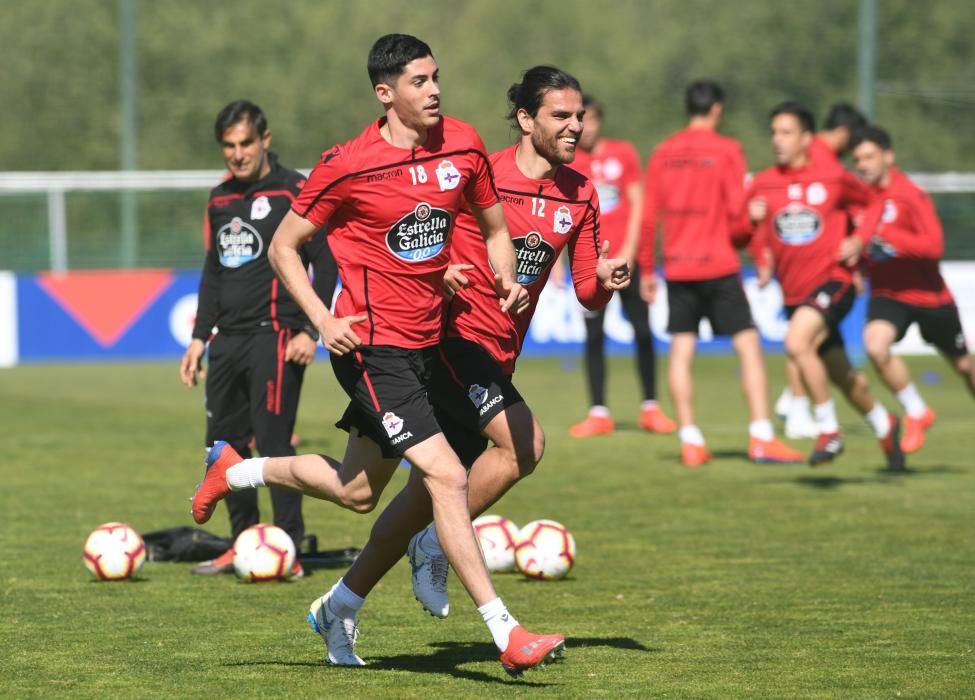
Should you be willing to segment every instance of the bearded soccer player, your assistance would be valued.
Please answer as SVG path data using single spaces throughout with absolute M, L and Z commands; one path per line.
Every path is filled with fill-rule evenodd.
M 603 106 L 589 95 L 583 97 L 585 112 L 585 127 L 580 137 L 579 148 L 573 167 L 589 177 L 599 193 L 602 239 L 610 244 L 610 255 L 626 258 L 633 267 L 639 237 L 642 190 L 639 156 L 634 146 L 626 141 L 604 137 L 602 133 Z M 649 304 L 653 302 L 655 287 L 649 285 L 628 287 L 618 292 L 621 306 L 634 331 L 637 370 L 643 395 L 639 420 L 640 427 L 650 432 L 671 433 L 675 431 L 675 423 L 664 414 L 657 402 L 655 349 L 649 321 Z M 605 307 L 585 312 L 586 341 L 585 350 L 586 375 L 591 400 L 587 418 L 570 428 L 570 435 L 579 438 L 612 433 L 616 429 L 606 401 L 606 371 L 604 326 Z M 642 276 L 642 280 L 653 282 L 653 276 Z
M 809 463 L 815 466 L 832 460 L 843 451 L 844 445 L 828 386 L 829 379 L 841 390 L 853 407 L 865 416 L 878 439 L 890 470 L 904 469 L 904 457 L 900 447 L 900 420 L 873 398 L 865 375 L 850 366 L 839 325 L 854 304 L 853 271 L 865 243 L 863 236 L 847 236 L 846 218 L 836 213 L 854 206 L 864 207 L 872 201 L 872 193 L 865 184 L 843 169 L 810 161 L 808 154 L 815 120 L 806 108 L 796 102 L 783 102 L 772 110 L 770 117 L 772 146 L 777 164 L 755 175 L 747 194 L 749 215 L 757 225 L 755 247 L 769 255 L 782 288 L 789 321 L 785 344 L 790 360 L 795 362 L 813 403 L 814 415 L 819 433 Z M 765 283 L 773 270 L 768 259 L 760 260 L 760 280 Z
M 926 431 L 934 424 L 935 414 L 926 404 L 912 381 L 907 365 L 891 351 L 891 346 L 903 337 L 911 324 L 917 323 L 923 338 L 937 348 L 975 396 L 975 363 L 967 348 L 957 307 L 939 269 L 939 262 L 944 250 L 943 230 L 931 198 L 896 167 L 895 153 L 889 133 L 875 125 L 863 130 L 854 142 L 853 155 L 857 171 L 877 192 L 878 197 L 865 214 L 861 225 L 870 242 L 865 251 L 870 279 L 870 297 L 864 339 L 867 354 L 884 383 L 896 396 L 906 412 L 901 447 L 905 453 L 917 451 L 923 446 Z
M 640 260 L 641 284 L 655 286 L 653 261 L 655 236 L 658 226 L 662 230 L 664 266 L 670 312 L 668 330 L 672 335 L 669 372 L 669 382 L 679 425 L 683 465 L 696 468 L 712 458 L 694 416 L 692 366 L 701 318 L 708 317 L 716 335 L 730 335 L 741 364 L 741 380 L 750 415 L 748 455 L 755 462 L 789 463 L 802 462 L 802 455 L 776 439 L 769 413 L 765 367 L 758 335 L 740 279 L 740 260 L 732 240 L 736 233 L 746 232 L 750 226 L 744 216 L 745 161 L 739 142 L 716 133 L 723 113 L 724 96 L 720 86 L 711 81 L 699 81 L 690 85 L 684 97 L 689 120 L 686 128 L 661 143 L 650 158 L 646 178 Z
M 824 128 L 813 136 L 808 151 L 809 159 L 818 165 L 826 165 L 831 164 L 840 169 L 844 168 L 841 158 L 850 151 L 852 139 L 868 124 L 861 112 L 847 102 L 840 102 L 832 105 L 826 118 Z M 788 383 L 776 403 L 775 410 L 777 414 L 784 417 L 786 436 L 793 437 L 817 437 L 817 430 L 809 412 L 809 400 L 795 364 L 786 360 Z M 838 212 L 838 216 L 847 217 L 846 212 Z
M 630 281 L 625 259 L 607 259 L 608 243 L 600 243 L 598 201 L 593 187 L 582 174 L 566 166 L 575 156 L 583 111 L 581 93 L 577 79 L 555 67 L 538 66 L 526 71 L 521 82 L 509 88 L 510 119 L 523 135 L 518 143 L 489 156 L 518 258 L 517 276 L 530 294 L 529 310 L 515 317 L 499 310 L 495 296 L 492 269 L 474 216 L 466 209 L 458 218 L 450 254 L 452 263 L 444 282 L 448 298 L 446 336 L 441 346 L 446 362 L 435 370 L 433 399 L 437 406 L 437 415 L 451 443 L 466 464 L 470 464 L 469 493 L 471 515 L 478 515 L 500 498 L 517 480 L 532 472 L 544 449 L 543 431 L 511 380 L 532 313 L 555 261 L 567 247 L 577 296 L 588 309 L 607 304 L 613 292 Z M 406 487 L 389 505 L 376 522 L 368 543 L 340 583 L 358 594 L 360 605 L 378 581 L 409 550 L 415 596 L 429 613 L 445 618 L 450 610 L 447 592 L 448 563 L 439 543 L 440 526 L 431 526 L 413 537 L 431 521 L 431 500 L 415 470 Z
M 454 220 L 466 200 L 477 219 L 494 273 L 492 283 L 500 310 L 515 312 L 528 305 L 528 293 L 515 280 L 515 255 L 480 137 L 470 125 L 440 114 L 439 70 L 428 45 L 413 36 L 397 34 L 382 36 L 371 48 L 368 64 L 370 79 L 386 114 L 353 140 L 326 151 L 276 234 L 269 254 L 276 271 L 316 327 L 332 355 L 333 371 L 352 401 L 338 425 L 350 433 L 343 460 L 317 455 L 242 461 L 229 446 L 218 442 L 209 454 L 207 474 L 193 501 L 194 519 L 205 523 L 217 501 L 232 491 L 266 485 L 282 486 L 362 512 L 370 512 L 404 456 L 422 475 L 447 557 L 481 613 L 510 671 L 536 666 L 565 645 L 562 635 L 533 635 L 522 628 L 497 596 L 476 542 L 467 502 L 467 474 L 438 426 L 428 395 L 430 374 L 440 359 L 438 344 L 443 320 L 441 291 Z M 340 584 L 313 604 L 312 623 L 328 645 L 327 661 L 342 665 L 363 665 L 353 648 L 355 594 Z M 315 294 L 302 270 L 296 249 L 309 234 L 325 224 L 343 285 L 334 316 Z

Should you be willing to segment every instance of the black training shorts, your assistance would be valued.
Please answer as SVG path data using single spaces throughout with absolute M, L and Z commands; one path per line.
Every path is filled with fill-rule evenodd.
M 835 280 L 830 280 L 814 290 L 799 305 L 786 305 L 787 317 L 791 319 L 796 309 L 802 306 L 808 306 L 817 310 L 823 317 L 828 330 L 828 336 L 817 350 L 820 356 L 825 355 L 831 348 L 846 348 L 840 329 L 840 324 L 852 308 L 856 298 L 856 292 L 850 282 Z
M 896 330 L 896 341 L 902 340 L 911 323 L 917 323 L 924 340 L 933 345 L 946 357 L 955 358 L 966 355 L 968 351 L 957 306 L 952 304 L 935 307 L 924 307 L 907 304 L 887 297 L 873 296 L 869 299 L 867 321 L 883 320 L 892 324 Z
M 701 319 L 707 317 L 716 336 L 733 336 L 742 331 L 755 327 L 750 311 L 750 307 L 738 274 L 730 274 L 718 278 L 696 281 L 667 281 L 669 316 L 667 329 L 669 333 L 697 333 Z

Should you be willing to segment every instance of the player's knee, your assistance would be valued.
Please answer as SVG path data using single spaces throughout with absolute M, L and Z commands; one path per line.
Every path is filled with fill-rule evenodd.
M 864 338 L 864 344 L 866 352 L 871 361 L 878 365 L 884 365 L 889 361 L 891 356 L 889 343 L 884 339 L 868 333 Z
M 869 390 L 869 383 L 865 373 L 855 369 L 850 369 L 840 378 L 838 383 L 846 394 L 851 396 Z
M 374 493 L 372 489 L 367 486 L 365 487 L 357 487 L 345 493 L 342 502 L 343 506 L 352 511 L 359 514 L 367 514 L 371 512 L 376 508 L 379 498 L 378 494 Z
M 802 356 L 809 348 L 808 340 L 804 337 L 795 333 L 788 333 L 784 341 L 784 348 L 786 353 L 790 359 L 794 360 Z

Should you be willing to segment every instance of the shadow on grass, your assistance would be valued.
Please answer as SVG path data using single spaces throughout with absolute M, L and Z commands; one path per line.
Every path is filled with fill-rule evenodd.
M 768 480 L 769 483 L 781 483 L 786 482 L 795 483 L 801 486 L 823 490 L 831 490 L 845 486 L 871 484 L 894 484 L 899 483 L 903 480 L 964 473 L 962 469 L 943 464 L 914 468 L 910 467 L 897 471 L 882 468 L 875 470 L 872 476 L 845 476 L 830 474 L 821 474 L 809 473 L 794 477 L 786 477 Z
M 346 667 L 337 672 L 363 673 L 379 670 L 445 674 L 461 679 L 483 683 L 507 685 L 516 682 L 521 687 L 545 688 L 558 684 L 543 681 L 545 671 L 552 666 L 526 675 L 516 680 L 503 676 L 462 668 L 462 664 L 497 659 L 497 649 L 491 642 L 451 642 L 447 641 L 428 644 L 436 651 L 432 654 L 427 653 L 372 657 L 366 657 L 368 665 L 364 667 Z M 630 651 L 659 652 L 659 648 L 649 648 L 632 638 L 620 637 L 570 638 L 567 643 L 567 653 L 570 659 L 573 651 L 582 648 L 603 646 Z M 324 666 L 324 662 L 271 660 L 257 660 L 226 663 L 222 665 L 232 667 L 263 666 L 314 667 Z

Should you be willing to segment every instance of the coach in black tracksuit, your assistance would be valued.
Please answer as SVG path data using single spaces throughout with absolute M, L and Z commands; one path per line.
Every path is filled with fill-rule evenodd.
M 194 386 L 209 339 L 209 366 L 206 376 L 207 445 L 225 439 L 245 458 L 251 456 L 248 444 L 253 437 L 262 457 L 295 455 L 291 440 L 305 367 L 314 360 L 318 334 L 275 275 L 266 257 L 271 238 L 306 180 L 299 172 L 281 166 L 269 149 L 271 136 L 263 110 L 248 101 L 236 101 L 226 106 L 217 117 L 215 130 L 230 176 L 211 191 L 205 221 L 207 252 L 201 280 L 193 338 L 180 364 L 181 379 L 187 387 Z M 338 275 L 321 230 L 301 249 L 305 266 L 311 265 L 315 290 L 329 305 Z M 279 489 L 271 489 L 275 524 L 285 530 L 299 547 L 304 535 L 300 493 Z M 227 497 L 233 537 L 259 521 L 256 490 L 242 490 Z M 232 572 L 232 552 L 195 568 L 194 573 Z

